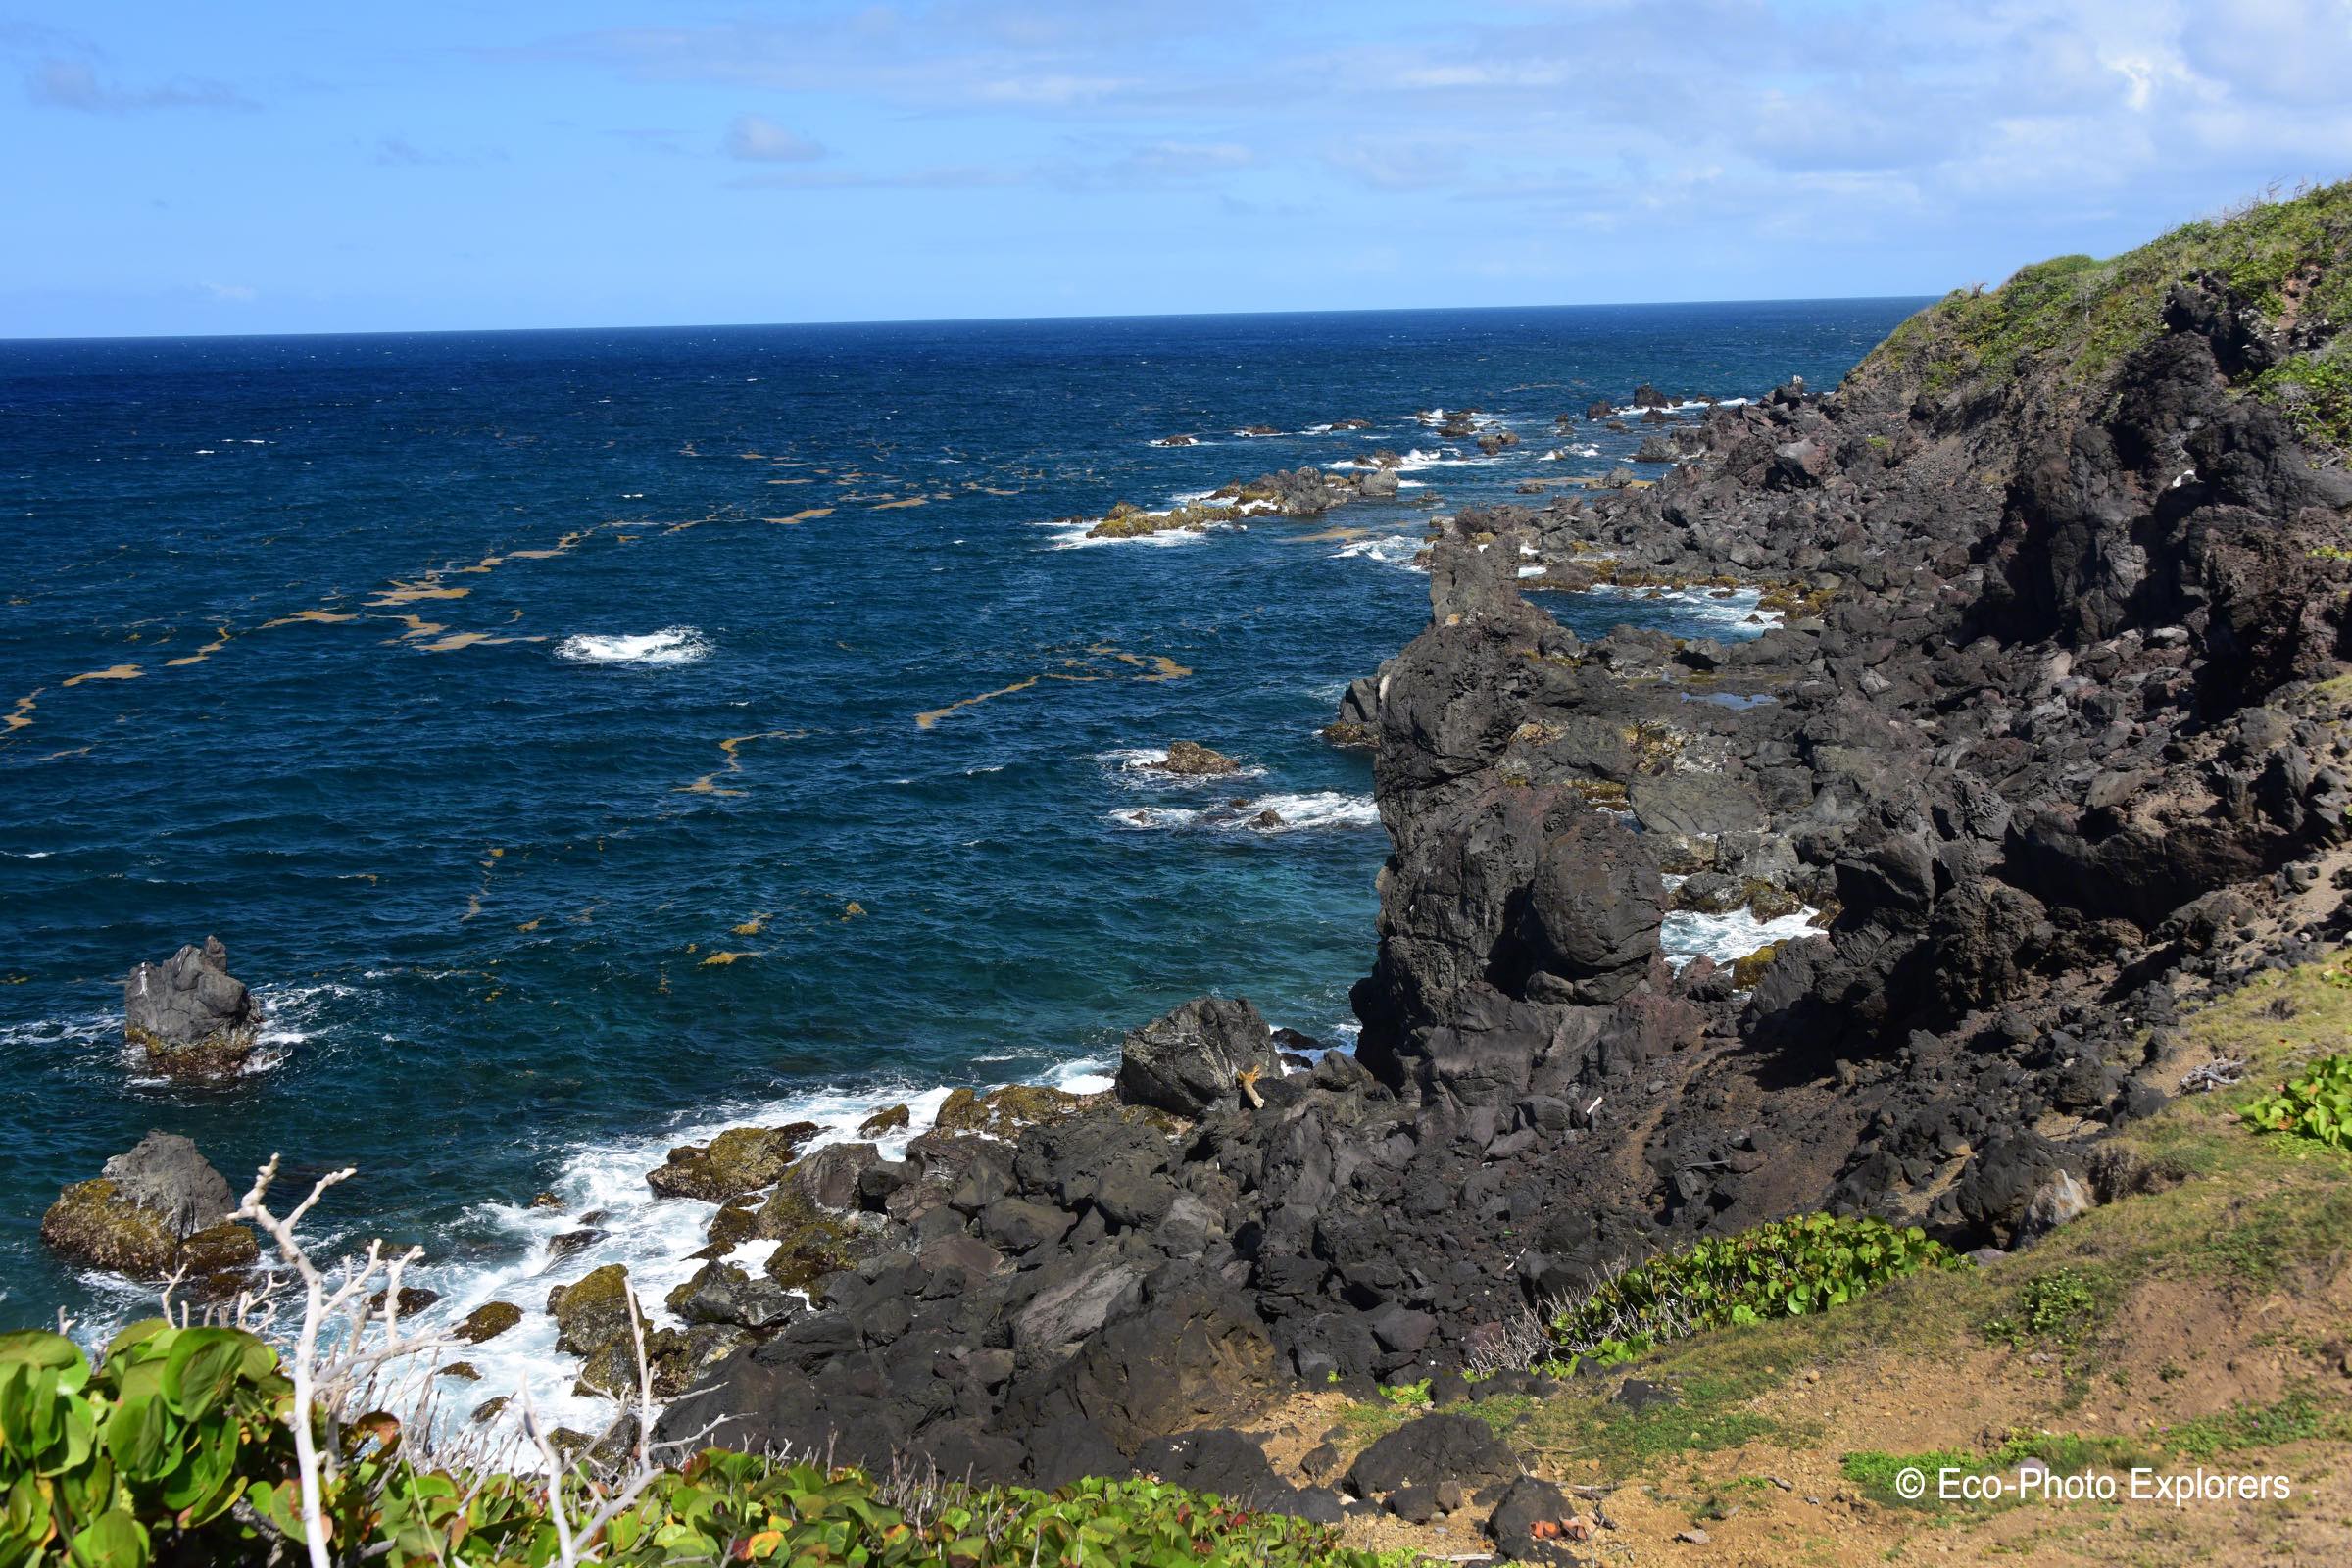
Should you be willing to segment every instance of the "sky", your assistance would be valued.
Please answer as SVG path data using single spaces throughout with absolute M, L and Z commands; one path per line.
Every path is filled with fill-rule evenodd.
M 627 325 L 1912 295 L 1999 280 L 2027 262 L 2071 251 L 2105 255 L 2276 186 L 2352 173 L 2352 0 L 1958 0 L 1917 6 L 1838 0 L 1508 0 L 1258 4 L 1045 0 L 1002 4 L 666 3 L 662 0 L 404 0 L 403 4 L 0 3 L 0 337 Z

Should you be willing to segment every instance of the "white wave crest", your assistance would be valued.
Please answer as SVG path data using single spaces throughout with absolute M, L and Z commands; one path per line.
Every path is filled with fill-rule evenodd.
M 715 1205 L 689 1199 L 658 1199 L 645 1179 L 677 1144 L 705 1143 L 730 1127 L 814 1121 L 821 1129 L 801 1152 L 858 1139 L 860 1125 L 877 1110 L 901 1102 L 910 1107 L 908 1126 L 872 1140 L 887 1157 L 903 1158 L 907 1138 L 930 1128 L 950 1090 L 886 1087 L 860 1092 L 828 1089 L 769 1102 L 742 1103 L 637 1137 L 569 1150 L 549 1187 L 559 1203 L 537 1208 L 519 1200 L 476 1204 L 471 1217 L 506 1244 L 483 1261 L 432 1262 L 410 1275 L 444 1298 L 418 1316 L 418 1327 L 452 1327 L 480 1305 L 502 1299 L 524 1309 L 517 1326 L 463 1352 L 483 1375 L 453 1398 L 445 1382 L 442 1396 L 459 1420 L 472 1403 L 526 1388 L 543 1419 L 601 1432 L 614 1412 L 610 1400 L 573 1392 L 579 1363 L 555 1349 L 556 1322 L 542 1309 L 550 1286 L 571 1282 L 608 1263 L 623 1264 L 653 1327 L 675 1326 L 663 1298 L 703 1265 L 689 1254 L 702 1249 Z M 548 1245 L 560 1236 L 584 1231 L 599 1233 L 583 1247 L 552 1261 Z M 773 1245 L 753 1243 L 736 1250 L 729 1259 L 757 1270 Z
M 578 634 L 564 638 L 556 647 L 555 656 L 569 662 L 617 663 L 661 666 L 690 663 L 709 656 L 712 646 L 696 627 L 668 627 L 647 634 Z
M 1786 617 L 1780 612 L 1759 610 L 1761 591 L 1756 589 L 1629 588 L 1605 583 L 1587 590 L 1591 595 L 1672 607 L 1687 617 L 1749 632 L 1758 632 L 1780 625 Z
M 1823 931 L 1809 923 L 1819 911 L 1809 908 L 1764 921 L 1743 907 L 1720 915 L 1682 910 L 1667 913 L 1661 925 L 1660 944 L 1671 967 L 1678 971 L 1701 956 L 1726 964 L 1775 943 L 1825 936 Z
M 1137 830 L 1202 830 L 1272 835 L 1322 829 L 1379 827 L 1378 808 L 1372 797 L 1326 791 L 1269 794 L 1219 806 L 1200 808 L 1141 807 L 1110 812 L 1109 820 L 1120 827 Z
M 1389 565 L 1416 571 L 1426 571 L 1426 567 L 1417 562 L 1425 546 L 1421 538 L 1410 535 L 1381 535 L 1350 541 L 1334 552 L 1334 559 L 1368 559 Z
M 1118 748 L 1096 755 L 1096 759 L 1120 783 L 1132 786 L 1197 786 L 1244 778 L 1262 777 L 1266 771 L 1262 765 L 1246 764 L 1233 772 L 1218 774 L 1184 774 L 1169 772 L 1166 766 L 1169 755 L 1167 748 Z
M 1205 529 L 1172 529 L 1116 537 L 1096 536 L 1090 532 L 1095 523 L 1091 520 L 1072 526 L 1055 529 L 1051 549 L 1058 551 L 1120 545 L 1169 547 L 1197 543 L 1208 536 Z

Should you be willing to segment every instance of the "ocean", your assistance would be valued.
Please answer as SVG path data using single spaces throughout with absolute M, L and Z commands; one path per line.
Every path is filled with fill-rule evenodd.
M 150 1290 L 59 1267 L 36 1237 L 45 1205 L 153 1127 L 188 1134 L 238 1187 L 274 1151 L 299 1174 L 357 1165 L 318 1217 L 329 1250 L 372 1235 L 423 1247 L 447 1314 L 496 1297 L 536 1307 L 549 1284 L 619 1260 L 655 1291 L 685 1276 L 707 1206 L 654 1200 L 642 1178 L 669 1146 L 734 1123 L 815 1119 L 845 1137 L 875 1106 L 1002 1082 L 1103 1087 L 1123 1031 L 1204 990 L 1250 996 L 1272 1021 L 1345 1048 L 1349 985 L 1370 966 L 1381 832 L 1366 760 L 1318 739 L 1340 694 L 1424 624 L 1427 583 L 1412 562 L 1432 515 L 1624 464 L 1645 432 L 1552 420 L 1648 380 L 1677 399 L 1757 397 L 1793 374 L 1831 385 L 1918 300 L 873 325 L 0 343 L 0 504 L 10 542 L 0 631 L 0 1328 L 53 1323 L 61 1306 L 97 1330 L 146 1309 Z M 216 933 L 270 1015 L 261 1069 L 216 1089 L 143 1082 L 120 1036 L 122 975 Z M 1152 508 L 1277 468 L 1345 463 L 1380 447 L 1403 457 L 1399 495 L 1322 516 L 1105 544 L 1083 535 L 1116 501 Z M 1582 632 L 1629 621 L 1690 634 L 1752 635 L 1751 601 L 1592 595 L 1545 603 Z M 561 1416 L 571 1397 L 543 1317 L 472 1353 L 491 1393 L 527 1378 Z M 1241 759 L 1243 776 L 1183 784 L 1148 764 L 1179 737 Z M 1522 440 L 1496 456 L 1440 435 L 1418 411 L 1467 408 Z M 1686 953 L 1757 943 L 1686 915 L 1672 936 Z M 550 1270 L 546 1240 L 587 1225 L 603 1238 Z

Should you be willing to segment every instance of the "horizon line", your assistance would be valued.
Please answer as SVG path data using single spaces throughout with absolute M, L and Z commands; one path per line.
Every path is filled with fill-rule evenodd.
M 1849 304 L 1934 302 L 1953 291 L 1938 294 L 1886 294 L 1755 297 L 1724 299 L 1619 300 L 1541 304 L 1357 307 L 1338 309 L 1289 309 L 1046 314 L 1042 315 L 846 318 L 799 320 L 614 323 L 527 326 L 318 329 L 272 331 L 197 331 L 111 334 L 41 334 L 0 337 L 0 348 L 33 344 L 101 344 L 227 340 L 453 336 L 544 333 L 692 331 L 735 331 L 861 326 L 1016 325 L 1051 322 L 1177 320 L 1317 316 L 1358 316 L 1642 309 L 1671 307 Z

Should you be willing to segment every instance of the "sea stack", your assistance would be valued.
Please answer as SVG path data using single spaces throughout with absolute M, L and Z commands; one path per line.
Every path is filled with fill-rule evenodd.
M 227 951 L 217 937 L 209 936 L 201 949 L 185 944 L 164 963 L 140 963 L 124 982 L 125 1040 L 141 1049 L 151 1069 L 174 1080 L 206 1080 L 232 1076 L 243 1069 L 256 1048 L 264 1013 L 246 986 L 227 972 Z

